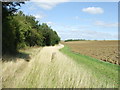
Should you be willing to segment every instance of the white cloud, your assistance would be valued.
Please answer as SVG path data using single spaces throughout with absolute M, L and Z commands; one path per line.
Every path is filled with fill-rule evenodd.
M 50 2 L 67 2 L 72 0 L 31 0 L 31 2 L 47 2 L 45 3 Z
M 95 25 L 105 27 L 118 27 L 118 23 L 107 23 L 103 21 L 97 21 L 96 20 Z
M 119 2 L 119 0 L 72 0 L 70 1 L 77 2 Z
M 50 21 L 47 21 L 49 22 L 45 22 L 50 26 L 54 25 L 56 24 Z
M 32 15 L 36 17 L 35 18 L 39 20 L 44 18 L 46 16 L 44 15 L 40 13 L 41 14 L 36 14 Z
M 92 39 L 102 39 L 100 40 L 109 39 L 116 39 L 118 38 L 114 36 L 116 36 L 116 34 L 112 34 L 107 32 L 108 33 L 104 32 L 97 31 L 89 30 L 85 30 L 87 31 L 83 31 L 83 35 L 84 33 L 85 37 L 88 37 Z
M 119 2 L 119 0 L 69 0 L 69 2 Z M 42 1 L 49 2 L 59 2 L 57 1 L 62 2 L 64 2 L 64 0 L 31 0 L 29 1 L 40 2 L 44 2 Z M 1 1 L 2 0 L 0 0 L 0 1 Z
M 65 32 L 67 31 L 61 32 L 59 32 L 59 33 L 63 40 L 68 39 L 82 39 L 95 40 L 105 40 L 103 39 L 108 40 L 116 39 L 114 40 L 118 39 L 118 37 L 117 33 L 113 34 L 109 33 L 96 31 L 92 30 L 75 30 L 73 31 L 69 31 Z
M 44 9 L 49 10 L 56 6 L 58 3 L 54 2 L 55 3 L 49 2 L 39 2 L 41 3 L 37 3 L 37 5 Z
M 70 0 L 31 0 L 32 2 L 36 2 L 36 6 L 37 5 L 42 8 L 48 10 L 52 9 L 54 7 L 60 3 L 67 2 Z
M 84 26 L 78 25 L 70 26 L 72 25 L 68 25 L 64 24 L 66 25 L 62 24 L 55 24 L 54 29 L 55 30 L 57 31 L 62 40 L 69 39 L 79 39 L 83 38 L 81 39 L 96 40 L 105 40 L 103 39 L 108 40 L 113 40 L 111 39 L 115 40 L 118 39 L 118 34 L 117 36 L 118 33 L 116 29 L 111 30 L 111 31 L 107 31 L 108 30 L 109 30 L 110 29 L 99 30 L 99 28 L 92 30 L 89 25 Z M 105 32 L 104 30 L 105 30 L 107 30 Z
M 83 8 L 82 11 L 85 12 L 92 14 L 100 14 L 104 13 L 104 10 L 102 8 L 98 7 L 90 7 L 86 8 Z

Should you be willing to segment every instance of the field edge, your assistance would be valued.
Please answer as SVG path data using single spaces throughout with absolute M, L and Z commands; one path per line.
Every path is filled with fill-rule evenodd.
M 60 49 L 59 51 L 60 51 L 66 55 L 71 58 L 77 63 L 79 64 L 77 65 L 83 65 L 85 68 L 90 69 L 92 70 L 94 75 L 100 80 L 100 78 L 103 78 L 107 80 L 107 83 L 114 82 L 110 85 L 113 85 L 113 87 L 118 88 L 119 84 L 120 84 L 118 76 L 118 71 L 120 71 L 120 66 L 118 65 L 107 62 L 102 61 L 89 56 L 82 55 L 78 53 L 74 52 L 71 51 L 71 48 L 66 45 L 65 44 L 64 48 Z

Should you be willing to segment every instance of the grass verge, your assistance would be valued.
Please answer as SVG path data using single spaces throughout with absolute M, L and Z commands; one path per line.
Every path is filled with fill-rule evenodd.
M 113 87 L 118 88 L 119 84 L 118 75 L 118 70 L 120 70 L 120 66 L 118 65 L 112 64 L 107 62 L 101 61 L 91 57 L 79 54 L 79 53 L 72 52 L 70 48 L 67 46 L 66 46 L 63 48 L 59 50 L 62 52 L 73 59 L 78 65 L 81 65 L 85 67 L 83 68 L 85 68 L 92 71 L 94 77 L 97 77 L 100 82 L 101 80 L 101 84 L 103 82 L 105 84 Z

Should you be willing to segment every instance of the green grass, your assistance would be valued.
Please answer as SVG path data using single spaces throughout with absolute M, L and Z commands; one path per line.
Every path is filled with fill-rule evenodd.
M 118 65 L 112 64 L 107 62 L 101 61 L 91 57 L 79 54 L 79 53 L 72 52 L 69 47 L 65 46 L 65 47 L 59 50 L 62 52 L 73 59 L 78 65 L 81 65 L 85 67 L 83 68 L 85 68 L 92 71 L 93 75 L 98 78 L 99 81 L 103 81 L 101 83 L 103 82 L 106 83 L 107 86 L 109 82 L 110 87 L 112 85 L 114 87 L 118 87 L 118 81 L 119 83 L 118 76 L 118 68 L 120 71 L 120 66 Z

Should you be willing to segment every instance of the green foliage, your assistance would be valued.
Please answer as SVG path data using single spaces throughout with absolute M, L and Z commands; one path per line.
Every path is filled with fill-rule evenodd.
M 16 50 L 23 48 L 27 46 L 44 46 L 48 45 L 46 46 L 54 45 L 59 43 L 60 39 L 56 32 L 49 27 L 46 23 L 40 24 L 38 22 L 35 17 L 31 15 L 29 16 L 24 14 L 22 11 L 16 12 L 17 9 L 15 8 L 16 5 L 20 6 L 18 4 L 12 3 L 8 4 L 8 3 L 5 4 L 4 2 L 3 7 L 3 32 L 2 30 L 3 38 L 3 44 L 2 42 L 3 50 L 2 49 L 4 55 L 5 52 L 6 53 L 14 53 L 18 51 Z M 12 7 L 14 7 L 13 10 L 13 14 L 11 9 L 12 8 L 6 8 L 7 6 L 11 7 L 10 6 L 13 5 Z M 12 13 L 12 14 L 9 15 L 9 13 Z
M 14 12 L 15 12 L 19 9 L 15 8 L 21 5 L 21 2 L 2 2 L 2 30 L 3 28 L 2 33 L 2 52 L 3 54 L 7 52 L 8 53 L 15 53 L 17 50 L 17 44 L 16 40 L 17 42 L 16 37 L 16 30 L 20 27 L 16 24 L 18 23 L 13 19 L 12 15 L 13 17 Z M 23 5 L 23 2 L 22 3 Z
M 14 23 L 13 25 L 14 21 L 15 20 L 13 20 L 9 18 L 10 19 L 4 20 L 3 24 L 2 28 L 3 26 L 2 35 L 2 39 L 3 43 L 2 41 L 2 48 L 4 54 L 4 51 L 8 51 L 14 53 L 16 50 L 15 35 L 15 31 L 16 27 Z M 13 50 L 13 48 L 14 48 L 14 49 Z

